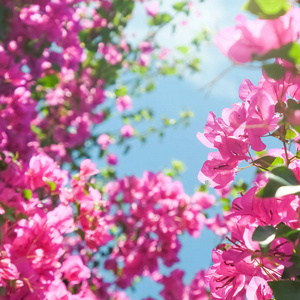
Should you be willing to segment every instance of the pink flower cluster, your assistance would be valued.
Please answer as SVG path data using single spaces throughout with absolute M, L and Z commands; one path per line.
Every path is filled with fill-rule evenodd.
M 1 227 L 0 286 L 4 288 L 8 299 L 104 299 L 119 295 L 114 292 L 114 285 L 124 288 L 132 284 L 132 280 L 138 276 L 150 276 L 161 284 L 167 284 L 160 273 L 159 267 L 162 262 L 167 266 L 171 266 L 178 261 L 178 252 L 180 248 L 179 235 L 186 231 L 193 236 L 199 236 L 205 217 L 200 212 L 213 204 L 214 198 L 204 193 L 200 192 L 191 197 L 184 193 L 182 185 L 161 174 L 145 173 L 143 178 L 127 177 L 120 180 L 108 183 L 106 187 L 107 199 L 103 199 L 101 193 L 94 186 L 95 181 L 92 177 L 100 173 L 95 164 L 88 159 L 82 161 L 79 173 L 73 176 L 68 187 L 68 172 L 61 169 L 53 159 L 42 153 L 32 157 L 28 164 L 19 165 L 6 153 L 3 169 L 0 173 L 1 185 L 1 198 L 0 207 Z M 109 245 L 111 252 L 105 254 L 105 268 L 114 272 L 116 279 L 114 283 L 107 283 L 99 276 L 96 255 L 97 251 L 104 251 Z M 91 286 L 98 287 L 92 291 Z
M 284 162 L 286 172 L 292 173 L 295 184 L 300 181 L 300 167 L 299 156 L 287 150 L 287 143 L 295 143 L 295 151 L 299 150 L 299 134 L 296 130 L 299 123 L 296 119 L 299 108 L 299 92 L 300 84 L 297 66 L 277 57 L 275 63 L 284 70 L 281 78 L 276 80 L 264 73 L 256 87 L 248 80 L 244 80 L 240 86 L 239 97 L 243 102 L 233 104 L 232 108 L 223 109 L 222 118 L 217 118 L 211 111 L 203 133 L 198 133 L 199 140 L 205 145 L 211 148 L 215 148 L 219 151 L 210 153 L 199 174 L 199 179 L 203 182 L 208 181 L 213 188 L 221 189 L 221 196 L 225 193 L 225 197 L 238 170 L 238 164 L 243 161 L 260 168 L 265 172 L 257 174 L 251 188 L 233 201 L 230 210 L 224 214 L 224 220 L 220 221 L 219 217 L 206 221 L 208 227 L 223 236 L 229 231 L 228 242 L 218 245 L 212 254 L 213 266 L 207 271 L 206 282 L 210 288 L 212 299 L 244 299 L 253 300 L 274 298 L 274 294 L 268 282 L 284 279 L 294 280 L 294 276 L 283 274 L 285 269 L 293 266 L 294 262 L 293 258 L 299 241 L 299 236 L 293 240 L 287 236 L 271 234 L 259 242 L 253 237 L 259 228 L 272 230 L 276 232 L 282 227 L 289 230 L 298 230 L 300 226 L 299 216 L 300 206 L 300 197 L 292 193 L 290 185 L 283 187 L 291 191 L 286 194 L 275 193 L 262 196 L 261 192 L 267 188 L 276 188 L 278 178 L 274 168 L 274 174 L 269 172 L 272 168 L 272 162 L 265 165 L 261 162 L 253 159 L 251 152 L 265 150 L 266 144 L 263 138 L 267 136 L 278 138 L 283 145 L 282 149 L 277 149 L 266 151 L 265 157 L 277 158 Z M 299 27 L 300 17 L 299 8 L 291 8 L 285 15 L 273 20 L 261 20 L 247 21 L 239 15 L 239 25 L 221 31 L 216 38 L 216 43 L 222 52 L 237 64 L 251 61 L 255 55 L 262 55 L 287 44 L 298 40 L 300 35 Z M 287 135 L 287 131 L 291 132 L 291 137 Z
M 209 147 L 218 149 L 218 152 L 214 152 L 210 153 L 199 174 L 199 180 L 203 182 L 208 180 L 213 188 L 222 188 L 232 182 L 236 173 L 238 164 L 244 160 L 249 161 L 250 158 L 248 154 L 250 148 L 256 151 L 260 151 L 264 150 L 266 146 L 262 140 L 265 135 L 278 127 L 279 116 L 275 112 L 275 106 L 278 100 L 272 96 L 275 88 L 274 84 L 266 83 L 267 80 L 263 77 L 257 87 L 252 84 L 249 80 L 244 80 L 241 85 L 239 94 L 243 102 L 234 104 L 232 108 L 223 109 L 222 118 L 218 118 L 210 111 L 207 123 L 204 129 L 204 133 L 197 133 L 198 139 L 205 145 Z
M 210 207 L 214 201 L 213 197 L 201 192 L 197 193 L 191 197 L 184 193 L 183 187 L 180 182 L 173 182 L 170 177 L 165 176 L 160 173 L 156 175 L 149 172 L 145 172 L 142 178 L 130 177 L 126 177 L 115 182 L 111 182 L 106 185 L 106 191 L 109 197 L 109 201 L 115 208 L 111 211 L 115 211 L 114 218 L 116 237 L 116 244 L 109 259 L 105 263 L 106 269 L 111 270 L 116 276 L 116 284 L 123 288 L 130 286 L 134 278 L 138 276 L 150 276 L 155 280 L 159 280 L 161 276 L 158 271 L 160 262 L 169 267 L 178 261 L 178 253 L 181 246 L 178 235 L 186 231 L 191 235 L 195 237 L 199 236 L 205 218 L 201 211 Z
M 215 42 L 219 49 L 227 56 L 236 63 L 244 63 L 249 62 L 253 59 L 253 55 L 263 55 L 274 49 L 278 49 L 282 46 L 299 39 L 300 35 L 300 8 L 292 8 L 283 16 L 273 20 L 268 20 L 258 19 L 249 21 L 242 15 L 238 15 L 236 18 L 238 25 L 221 30 L 215 37 Z

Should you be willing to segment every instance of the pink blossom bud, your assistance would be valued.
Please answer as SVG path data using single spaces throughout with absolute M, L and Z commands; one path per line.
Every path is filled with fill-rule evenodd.
M 158 14 L 159 8 L 159 3 L 157 1 L 153 1 L 149 3 L 145 6 L 146 11 L 148 15 L 154 17 Z
M 123 137 L 128 138 L 133 136 L 134 134 L 134 130 L 132 126 L 128 124 L 126 125 L 124 125 L 121 129 L 121 133 Z
M 108 158 L 106 159 L 108 164 L 113 165 L 117 165 L 118 161 L 118 159 L 116 155 L 114 154 L 110 154 L 106 157 Z
M 99 136 L 97 140 L 97 142 L 101 147 L 102 150 L 106 150 L 106 149 L 111 142 L 110 138 L 107 134 L 103 134 Z

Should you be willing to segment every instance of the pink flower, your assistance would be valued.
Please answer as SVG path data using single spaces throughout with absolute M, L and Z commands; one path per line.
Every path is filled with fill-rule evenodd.
M 134 130 L 132 126 L 128 124 L 126 125 L 124 125 L 121 129 L 121 133 L 124 138 L 128 138 L 133 136 L 134 134 Z
M 85 280 L 89 278 L 91 274 L 89 268 L 83 264 L 81 257 L 77 255 L 73 255 L 75 256 L 69 256 L 64 262 L 62 266 L 61 270 L 64 274 L 64 276 L 70 283 L 74 284 L 78 284 Z
M 108 164 L 113 165 L 117 165 L 118 161 L 118 159 L 116 155 L 114 154 L 110 154 L 106 157 L 108 158 L 106 159 Z
M 189 297 L 188 299 L 191 300 L 209 300 L 210 298 L 207 292 L 205 281 L 205 275 L 206 275 L 204 270 L 200 270 L 195 276 L 192 282 L 189 287 L 188 291 Z
M 139 65 L 142 66 L 149 67 L 150 65 L 150 56 L 147 54 L 142 53 L 140 56 L 139 61 Z
M 202 192 L 196 192 L 192 197 L 192 202 L 198 206 L 199 210 L 206 209 L 210 208 L 215 202 L 215 197 L 206 193 Z
M 99 172 L 95 163 L 91 163 L 93 162 L 89 159 L 86 159 L 82 161 L 80 165 L 80 176 L 85 177 L 89 177 L 98 174 Z
M 171 50 L 165 47 L 162 47 L 158 56 L 159 59 L 164 60 L 166 59 L 169 54 Z
M 47 215 L 47 226 L 52 227 L 50 226 L 57 228 L 61 234 L 69 233 L 74 231 L 74 222 L 73 217 L 72 210 L 71 206 L 59 205 L 54 210 L 49 212 Z
M 254 276 L 249 283 L 246 294 L 248 300 L 258 300 L 271 299 L 273 294 L 273 293 L 266 280 L 260 277 L 256 276 Z
M 247 21 L 243 15 L 239 15 L 236 19 L 239 25 L 227 28 L 219 32 L 215 38 L 215 43 L 222 52 L 232 60 L 237 63 L 243 63 L 251 61 L 253 54 L 262 55 L 273 49 L 278 49 L 282 46 L 297 40 L 300 36 L 300 8 L 293 8 L 288 12 L 277 19 L 271 20 L 264 20 L 260 19 Z
M 111 64 L 114 65 L 122 61 L 122 55 L 118 50 L 116 46 L 114 45 L 108 44 L 110 45 L 104 45 L 103 43 L 99 43 L 98 48 L 98 52 L 101 53 L 106 61 Z
M 99 136 L 97 140 L 97 142 L 101 147 L 102 150 L 106 150 L 108 146 L 111 142 L 111 141 L 110 137 L 106 134 L 103 134 Z
M 116 102 L 117 110 L 121 112 L 125 110 L 130 110 L 132 107 L 132 102 L 131 98 L 127 95 L 123 95 L 125 96 L 121 96 L 116 99 Z
M 178 300 L 185 299 L 186 289 L 185 284 L 184 286 L 183 281 L 184 271 L 177 269 L 175 269 L 175 270 L 171 272 L 169 277 L 165 276 L 164 275 L 161 281 L 164 286 L 164 288 L 160 293 L 160 295 L 166 300 Z
M 159 8 L 159 3 L 156 1 L 152 1 L 145 5 L 145 8 L 148 15 L 154 17 L 158 14 Z
M 147 54 L 151 54 L 153 51 L 153 49 L 150 43 L 148 42 L 144 42 L 146 41 L 142 42 L 139 45 L 139 50 L 143 53 Z

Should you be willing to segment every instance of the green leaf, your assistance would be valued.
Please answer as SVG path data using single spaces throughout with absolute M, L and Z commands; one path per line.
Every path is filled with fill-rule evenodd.
M 152 82 L 148 83 L 148 85 L 146 87 L 146 91 L 149 92 L 153 90 L 154 90 L 155 86 L 156 85 Z
M 172 160 L 172 167 L 179 173 L 184 172 L 185 168 L 185 166 L 183 162 L 178 160 Z
M 47 75 L 44 77 L 37 80 L 37 83 L 47 88 L 54 88 L 59 82 L 59 80 L 57 74 L 50 74 L 52 75 Z
M 152 115 L 153 115 L 152 111 L 148 109 L 144 109 L 140 111 L 140 115 L 145 119 L 147 120 L 151 120 L 152 119 Z
M 292 43 L 290 48 L 288 52 L 288 56 L 289 60 L 293 62 L 295 65 L 299 65 L 300 63 L 300 46 L 299 44 L 294 42 L 295 43 Z
M 300 234 L 300 229 L 293 229 L 283 223 L 281 223 L 277 225 L 277 227 L 276 238 L 280 238 L 280 237 L 288 239 L 288 240 L 293 242 L 297 240 Z
M 300 291 L 300 282 L 298 281 L 284 280 L 281 280 L 277 281 L 269 281 L 268 283 L 273 292 L 274 296 L 276 300 L 294 300 L 299 299 Z
M 267 156 L 263 156 L 263 157 L 257 159 L 252 162 L 257 165 L 258 165 L 264 169 L 269 169 L 276 166 L 280 165 L 284 165 L 284 159 L 280 157 Z
M 266 169 L 271 166 L 274 161 L 276 158 L 277 157 L 269 156 L 264 156 L 262 157 L 257 159 L 253 161 L 253 164 L 259 165 L 260 166 L 265 169 Z
M 51 192 L 55 190 L 56 188 L 56 183 L 54 182 L 48 181 L 44 182 L 49 185 Z
M 17 215 L 17 220 L 25 219 L 28 220 L 28 216 L 24 214 L 21 212 Z
M 277 80 L 283 78 L 285 76 L 285 72 L 286 72 L 284 67 L 279 64 L 275 63 L 276 64 L 267 64 L 263 65 L 263 69 L 267 74 L 268 77 Z
M 1 159 L 0 162 L 0 171 L 2 171 L 6 170 L 6 169 L 8 165 L 5 161 L 6 156 L 5 155 L 3 152 L 0 152 Z
M 243 9 L 247 10 L 261 18 L 266 19 L 275 19 L 283 15 L 289 10 L 291 6 L 288 2 L 287 0 L 250 0 L 244 5 Z
M 297 178 L 292 170 L 284 166 L 280 166 L 280 167 L 275 168 L 270 172 L 272 175 L 272 177 L 269 173 L 269 178 L 275 179 L 283 183 L 287 183 L 287 185 L 298 185 L 299 183 L 298 179 Z
M 281 157 L 276 157 L 272 164 L 271 163 L 271 167 L 279 166 L 280 165 L 284 165 L 284 159 Z
M 173 8 L 177 11 L 182 11 L 186 6 L 187 5 L 187 1 L 182 1 L 175 3 L 173 6 Z
M 204 192 L 206 192 L 207 194 L 208 190 L 208 186 L 205 184 L 203 184 L 197 188 L 197 191 Z
M 231 206 L 230 199 L 226 198 L 221 198 L 220 201 L 222 205 L 223 211 L 230 211 Z
M 268 253 L 270 246 L 273 240 L 275 239 L 276 235 L 276 228 L 275 228 L 272 226 L 258 226 L 255 230 L 252 237 L 252 240 L 255 241 L 259 242 L 260 247 L 262 254 L 264 254 Z
M 191 70 L 196 71 L 200 71 L 200 59 L 196 57 L 197 58 L 194 58 L 189 64 L 189 68 L 190 66 Z
M 85 232 L 81 229 L 77 229 L 76 232 L 81 238 L 83 242 L 85 239 Z
M 24 198 L 28 200 L 32 198 L 32 191 L 29 189 L 25 189 L 24 188 L 23 193 Z
M 4 204 L 5 203 L 0 203 L 5 212 L 5 214 L 4 214 L 8 220 L 9 219 L 11 222 L 15 222 L 16 221 L 15 216 L 15 209 L 16 211 L 15 207 L 10 207 Z
M 258 197 L 264 198 L 275 197 L 279 197 L 277 193 L 277 192 L 280 187 L 292 186 L 296 186 L 300 185 L 293 171 L 289 169 L 285 166 L 280 166 L 271 170 L 267 175 L 269 179 L 269 180 L 266 186 L 260 190 L 257 194 Z
M 160 69 L 161 74 L 166 75 L 172 75 L 176 74 L 176 68 L 171 66 L 165 65 Z
M 178 46 L 177 49 L 179 51 L 183 54 L 187 54 L 189 50 L 189 48 L 185 46 Z
M 286 140 L 290 140 L 295 138 L 297 135 L 292 129 L 287 129 L 285 137 Z
M 286 60 L 296 65 L 300 65 L 300 46 L 299 44 L 295 42 L 291 42 L 291 43 L 284 45 L 278 49 L 274 49 L 263 55 L 255 55 L 257 54 L 252 55 L 252 60 L 262 61 L 273 58 L 281 58 Z
M 293 99 L 288 99 L 287 102 L 288 108 L 292 110 L 296 110 L 300 109 L 300 103 L 299 103 Z
M 127 87 L 125 86 L 121 86 L 123 87 L 118 88 L 115 92 L 116 97 L 118 97 L 123 96 L 127 94 Z
M 6 5 L 0 3 L 0 39 L 3 40 L 3 39 L 8 31 L 9 31 L 9 21 L 12 16 L 12 9 L 7 7 Z
M 299 133 L 300 133 L 300 126 L 293 126 L 294 129 Z
M 152 26 L 158 26 L 163 24 L 166 23 L 170 22 L 172 19 L 172 18 L 169 14 L 165 13 L 162 13 L 158 14 L 154 17 L 149 20 L 149 25 Z

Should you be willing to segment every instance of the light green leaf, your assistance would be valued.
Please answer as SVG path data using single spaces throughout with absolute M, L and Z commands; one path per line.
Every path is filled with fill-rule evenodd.
M 283 15 L 290 9 L 291 5 L 288 0 L 249 0 L 244 6 L 243 8 L 263 19 L 275 19 Z

